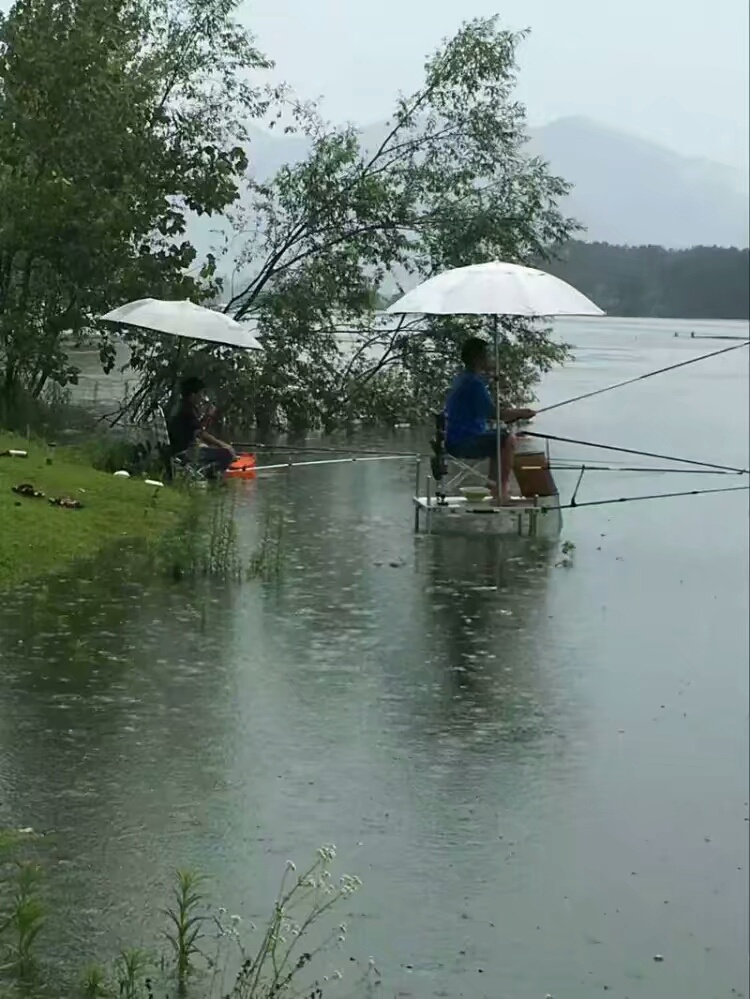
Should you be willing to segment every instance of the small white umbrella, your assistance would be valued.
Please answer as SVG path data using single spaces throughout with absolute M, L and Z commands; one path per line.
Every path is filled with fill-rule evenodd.
M 167 301 L 148 298 L 123 305 L 101 317 L 101 321 L 131 326 L 175 336 L 189 338 L 219 345 L 249 350 L 263 350 L 262 345 L 243 325 L 222 313 L 195 304 L 190 301 Z
M 385 310 L 391 314 L 482 315 L 536 318 L 560 316 L 601 316 L 606 314 L 588 298 L 564 281 L 536 268 L 499 261 L 495 261 L 446 271 L 428 280 L 399 299 Z M 499 335 L 497 318 L 494 319 L 494 339 L 496 366 L 499 360 Z M 496 418 L 500 422 L 500 406 L 499 389 L 496 384 Z M 498 468 L 500 465 L 500 439 L 498 435 Z

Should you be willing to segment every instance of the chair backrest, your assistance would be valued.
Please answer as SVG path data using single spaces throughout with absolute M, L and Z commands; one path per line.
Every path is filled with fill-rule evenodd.
M 435 435 L 430 442 L 432 451 L 431 460 L 431 468 L 434 480 L 439 484 L 447 473 L 447 464 L 445 452 L 445 432 L 446 422 L 444 412 L 434 413 L 435 425 Z
M 153 414 L 150 426 L 155 446 L 160 449 L 170 448 L 170 440 L 167 421 L 163 408 L 159 405 L 155 410 Z

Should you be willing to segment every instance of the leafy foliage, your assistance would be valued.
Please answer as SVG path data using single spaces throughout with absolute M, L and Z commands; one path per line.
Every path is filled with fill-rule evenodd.
M 525 110 L 514 98 L 516 48 L 525 35 L 503 30 L 495 18 L 471 21 L 427 61 L 423 86 L 398 100 L 386 132 L 370 142 L 353 127 L 339 128 L 323 122 L 314 108 L 297 105 L 282 93 L 276 116 L 285 129 L 304 132 L 310 143 L 309 157 L 299 164 L 283 167 L 267 185 L 250 181 L 251 209 L 238 215 L 235 243 L 244 240 L 236 284 L 242 284 L 224 307 L 237 318 L 255 320 L 266 350 L 260 357 L 236 357 L 222 372 L 222 390 L 230 393 L 225 415 L 235 425 L 255 420 L 262 429 L 281 424 L 296 430 L 345 424 L 351 420 L 421 418 L 439 401 L 455 363 L 457 339 L 483 324 L 461 320 L 381 322 L 376 315 L 383 287 L 394 291 L 444 269 L 494 258 L 523 262 L 548 257 L 555 246 L 567 240 L 577 227 L 556 208 L 569 186 L 549 172 L 545 163 L 526 154 Z M 541 371 L 564 358 L 564 349 L 552 344 L 544 330 L 512 324 L 522 334 L 514 346 L 506 335 L 503 352 L 513 396 L 526 394 Z M 164 395 L 175 354 L 159 353 L 136 340 L 133 364 L 143 374 L 142 397 Z
M 254 72 L 269 65 L 233 18 L 237 0 L 18 0 L 0 24 L 0 398 L 8 423 L 24 395 L 39 396 L 50 382 L 63 385 L 78 377 L 65 355 L 68 338 L 82 335 L 102 312 L 125 301 L 148 296 L 222 303 L 233 316 L 255 321 L 266 348 L 260 357 L 177 344 L 166 338 L 129 333 L 132 365 L 141 378 L 130 407 L 141 414 L 168 397 L 179 374 L 196 367 L 221 385 L 226 419 L 233 423 L 328 428 L 356 420 L 419 419 L 439 401 L 454 365 L 456 341 L 478 322 L 381 322 L 375 314 L 384 294 L 449 267 L 495 258 L 524 262 L 546 258 L 577 229 L 556 206 L 569 187 L 527 152 L 524 108 L 515 100 L 516 50 L 525 35 L 503 29 L 495 18 L 471 21 L 427 60 L 423 85 L 398 99 L 385 133 L 373 138 L 322 121 L 315 107 L 296 101 L 284 87 L 272 93 L 253 85 Z M 269 113 L 272 125 L 302 133 L 311 144 L 308 158 L 261 185 L 248 174 L 248 123 Z M 539 373 L 566 354 L 537 328 L 513 325 L 517 338 L 504 337 L 503 361 L 511 397 L 527 394 Z M 200 262 L 189 238 L 189 220 L 206 214 L 232 219 L 241 253 L 236 292 L 223 296 L 214 255 Z M 115 361 L 111 338 L 99 341 L 105 370 Z M 243 183 L 250 207 L 238 207 Z
M 264 107 L 260 92 L 248 85 L 248 71 L 267 65 L 247 34 L 231 19 L 238 0 L 18 0 L 0 20 L 0 401 L 8 423 L 23 394 L 37 396 L 50 380 L 62 385 L 76 380 L 77 371 L 66 361 L 65 336 L 78 336 L 103 312 L 125 300 L 146 296 L 206 298 L 217 291 L 212 258 L 200 265 L 186 234 L 189 215 L 221 213 L 238 196 L 238 180 L 248 165 L 242 145 L 246 120 Z M 111 343 L 101 344 L 104 367 L 113 364 Z

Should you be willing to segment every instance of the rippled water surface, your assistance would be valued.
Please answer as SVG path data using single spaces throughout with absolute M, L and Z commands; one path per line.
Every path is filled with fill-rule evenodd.
M 365 880 L 350 915 L 350 951 L 376 955 L 387 996 L 511 999 L 615 997 L 717 999 L 747 992 L 748 692 L 748 505 L 746 492 L 584 508 L 568 514 L 562 537 L 576 545 L 572 568 L 559 567 L 560 551 L 470 538 L 415 538 L 411 531 L 412 464 L 408 461 L 298 469 L 240 487 L 237 517 L 247 538 L 269 504 L 285 513 L 284 571 L 278 582 L 199 588 L 134 579 L 126 561 L 106 561 L 80 575 L 9 595 L 0 611 L 0 820 L 49 832 L 49 891 L 59 904 L 48 933 L 73 964 L 148 936 L 148 912 L 159 909 L 172 867 L 196 865 L 213 875 L 215 899 L 250 918 L 266 911 L 287 856 L 303 862 L 320 842 L 336 842 L 343 867 Z M 537 423 L 543 432 L 747 467 L 748 370 L 745 350 L 544 415 Z M 546 378 L 539 393 L 546 404 L 724 346 L 671 335 L 684 325 L 610 321 L 561 328 L 576 345 L 576 363 Z M 737 480 L 704 475 L 591 472 L 578 500 L 735 485 Z M 560 443 L 556 455 L 604 459 L 603 453 Z M 701 334 L 747 335 L 747 327 L 702 324 Z M 421 435 L 402 432 L 388 447 L 426 447 Z M 577 476 L 564 471 L 557 476 L 568 496 Z

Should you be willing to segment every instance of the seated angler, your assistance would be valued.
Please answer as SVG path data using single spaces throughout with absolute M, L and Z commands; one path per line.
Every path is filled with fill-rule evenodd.
M 473 336 L 464 343 L 461 354 L 464 369 L 457 377 L 447 398 L 445 408 L 445 443 L 447 452 L 454 457 L 465 460 L 489 459 L 489 472 L 490 486 L 496 499 L 503 503 L 510 502 L 509 481 L 513 458 L 514 438 L 507 428 L 490 429 L 489 423 L 496 418 L 495 405 L 488 384 L 491 366 L 487 341 Z M 500 411 L 500 419 L 507 424 L 522 420 L 530 420 L 536 415 L 534 410 L 505 408 Z M 498 434 L 500 438 L 500 469 L 498 469 Z
M 168 421 L 168 429 L 172 454 L 176 457 L 188 454 L 200 465 L 214 472 L 223 473 L 237 457 L 233 448 L 228 444 L 211 435 L 204 427 L 204 421 L 201 416 L 200 407 L 204 384 L 200 378 L 190 377 L 182 381 L 180 401 Z

